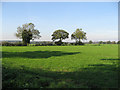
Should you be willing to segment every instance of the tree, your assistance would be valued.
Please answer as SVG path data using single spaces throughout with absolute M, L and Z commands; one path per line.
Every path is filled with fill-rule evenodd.
M 98 42 L 101 44 L 103 44 L 103 41 Z
M 58 39 L 60 40 L 57 42 L 61 42 L 59 43 L 62 44 L 62 40 L 66 39 L 67 38 L 68 38 L 69 33 L 64 30 L 58 30 L 54 31 L 52 35 L 51 34 L 52 38 L 53 42 L 54 41 Z
M 104 43 L 102 42 L 104 41 L 99 41 L 98 45 L 100 46 L 100 44 Z
M 120 41 L 118 41 L 117 44 L 120 44 Z
M 106 44 L 105 40 L 103 43 L 104 44 Z
M 92 44 L 93 43 L 91 39 L 89 42 L 89 44 Z
M 17 29 L 16 37 L 20 38 L 21 39 L 22 39 L 24 45 L 26 45 L 30 43 L 30 40 L 38 39 L 42 36 L 38 35 L 40 34 L 39 30 L 33 28 L 35 27 L 33 23 L 25 23 L 27 24 L 23 24 L 21 28 L 20 25 Z
M 116 44 L 116 42 L 114 41 L 112 41 L 112 44 Z
M 78 29 L 80 28 L 76 29 L 76 31 L 71 35 L 71 39 L 75 39 L 76 41 L 76 43 L 81 44 L 81 40 L 87 40 L 86 34 L 83 30 L 82 32 L 82 29 Z
M 111 41 L 108 41 L 105 43 L 110 44 L 111 44 Z

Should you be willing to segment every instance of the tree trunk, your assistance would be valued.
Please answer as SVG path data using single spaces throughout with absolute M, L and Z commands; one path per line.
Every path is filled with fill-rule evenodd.
M 30 39 L 28 39 L 27 42 L 27 47 L 30 43 Z
M 79 40 L 79 45 L 81 41 L 80 42 L 80 37 Z
M 62 43 L 62 38 L 60 38 L 60 42 Z
M 22 40 L 24 46 L 27 46 L 27 43 L 25 39 Z
M 62 38 L 60 38 L 59 43 L 60 46 L 62 43 Z

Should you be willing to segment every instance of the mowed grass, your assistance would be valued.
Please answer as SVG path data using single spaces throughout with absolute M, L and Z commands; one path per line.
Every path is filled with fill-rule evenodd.
M 118 58 L 118 47 L 117 43 L 116 45 L 110 44 L 112 45 L 104 45 L 98 46 L 93 45 L 77 46 L 26 46 L 15 46 L 7 47 L 3 46 L 2 49 L 2 70 L 3 76 L 2 74 L 3 79 L 2 84 L 3 84 L 3 88 L 10 88 L 8 87 L 17 88 L 88 88 L 103 87 L 112 88 L 118 87 Z

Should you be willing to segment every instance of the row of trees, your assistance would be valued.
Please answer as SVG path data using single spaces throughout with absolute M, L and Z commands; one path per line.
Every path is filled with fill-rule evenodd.
M 102 44 L 120 44 L 120 41 L 116 42 L 117 41 L 105 41 L 107 42 L 103 41 L 100 41 L 97 43 Z M 89 42 L 89 44 L 93 44 L 94 43 L 91 39 Z
M 21 39 L 22 39 L 23 44 L 26 45 L 30 44 L 30 40 L 39 39 L 41 37 L 40 34 L 39 30 L 38 30 L 34 28 L 36 26 L 32 23 L 26 23 L 28 24 L 23 24 L 21 28 L 20 25 L 17 29 L 17 31 L 16 36 Z M 59 44 L 59 45 L 63 43 L 62 40 L 69 38 L 69 33 L 64 30 L 58 30 L 54 31 L 52 35 L 50 36 L 52 36 L 52 40 L 57 44 Z M 82 41 L 80 40 L 86 40 L 87 39 L 86 34 L 85 32 L 78 28 L 78 30 L 77 28 L 75 32 L 73 32 L 72 36 L 71 34 L 71 39 L 75 39 L 77 44 L 80 44 L 78 45 L 82 44 Z M 58 40 L 56 43 L 55 40 Z

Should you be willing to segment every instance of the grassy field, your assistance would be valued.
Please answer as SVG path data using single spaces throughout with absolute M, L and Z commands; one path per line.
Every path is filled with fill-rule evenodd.
M 85 88 L 106 87 L 113 88 L 117 87 L 118 83 L 118 74 L 117 70 L 118 64 L 118 45 L 114 45 L 110 44 L 112 45 L 105 45 L 97 46 L 93 45 L 77 46 L 26 46 L 10 46 L 7 47 L 3 46 L 2 49 L 2 66 L 3 80 L 2 85 L 3 83 L 3 89 L 4 87 L 25 88 L 64 88 Z

